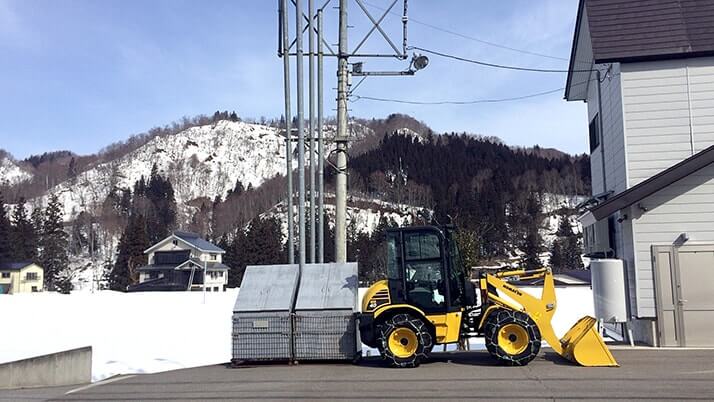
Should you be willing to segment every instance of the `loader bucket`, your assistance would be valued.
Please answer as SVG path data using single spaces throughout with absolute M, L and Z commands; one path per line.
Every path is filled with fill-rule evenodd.
M 604 342 L 602 338 L 595 328 L 596 319 L 589 316 L 585 316 L 578 321 L 565 335 L 560 341 L 563 349 L 562 356 L 583 366 L 619 367 L 618 364 Z

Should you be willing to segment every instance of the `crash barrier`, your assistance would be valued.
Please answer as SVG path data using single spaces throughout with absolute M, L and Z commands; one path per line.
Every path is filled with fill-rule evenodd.
M 92 348 L 89 346 L 30 358 L 6 363 L 0 365 L 0 389 L 7 389 L 57 386 L 83 384 L 91 382 Z

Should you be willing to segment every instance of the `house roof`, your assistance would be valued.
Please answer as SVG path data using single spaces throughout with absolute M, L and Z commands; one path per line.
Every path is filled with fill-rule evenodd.
M 193 245 L 202 251 L 217 252 L 221 253 L 226 251 L 219 247 L 209 242 L 204 239 L 198 234 L 189 232 L 179 231 L 174 231 L 173 235 Z
M 203 270 L 203 261 L 196 259 L 190 259 L 176 265 L 154 264 L 143 266 L 137 269 L 139 271 L 165 271 L 179 269 L 181 268 L 189 262 L 193 262 L 197 266 Z M 206 266 L 207 270 L 227 270 L 231 268 L 226 265 L 221 263 L 213 262 L 208 262 Z
M 596 222 L 606 218 L 618 211 L 639 202 L 643 199 L 668 186 L 709 165 L 714 163 L 714 145 L 713 145 L 661 172 L 594 207 L 579 218 L 584 226 L 588 226 Z
M 191 258 L 175 267 L 177 269 L 181 268 L 185 265 L 190 262 L 202 269 L 205 263 L 207 270 L 226 270 L 230 268 L 226 265 L 218 262 L 205 262 L 199 259 L 195 258 Z
M 578 49 L 579 37 L 585 34 L 589 35 L 592 49 L 583 49 L 595 64 L 614 62 L 630 62 L 714 55 L 714 2 L 697 0 L 580 0 L 570 61 L 566 92 L 566 98 L 572 100 L 569 91 L 576 60 L 583 60 L 585 55 L 579 55 Z
M 679 57 L 686 57 L 704 54 L 714 54 L 714 2 L 697 0 L 580 0 L 586 4 L 594 57 L 596 63 Z
M 178 231 L 174 231 L 171 235 L 155 244 L 143 252 L 148 253 L 161 246 L 165 242 L 172 239 L 181 241 L 188 245 L 197 249 L 202 252 L 225 253 L 225 250 L 204 239 L 198 234 L 190 232 Z
M 21 270 L 27 267 L 28 266 L 33 264 L 33 262 L 0 262 L 0 270 Z

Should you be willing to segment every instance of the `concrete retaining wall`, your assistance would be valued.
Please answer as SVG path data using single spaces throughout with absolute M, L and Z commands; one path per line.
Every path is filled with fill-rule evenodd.
M 0 389 L 6 389 L 30 387 L 56 386 L 82 384 L 91 382 L 92 352 L 92 347 L 84 347 L 12 362 L 0 364 Z

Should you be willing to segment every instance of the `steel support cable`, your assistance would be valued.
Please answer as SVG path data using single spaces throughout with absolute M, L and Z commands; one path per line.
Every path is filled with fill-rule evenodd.
M 434 55 L 455 60 L 487 67 L 529 72 L 552 73 L 583 72 L 591 72 L 596 71 L 595 69 L 573 70 L 551 69 L 544 69 L 506 65 L 486 62 L 445 53 L 420 47 L 416 46 L 410 46 L 407 50 L 417 50 Z
M 565 86 L 560 88 L 554 89 L 525 95 L 505 98 L 489 99 L 484 99 L 461 101 L 450 100 L 440 101 L 415 101 L 399 99 L 395 99 L 367 96 L 353 95 L 351 101 L 354 102 L 361 100 L 367 100 L 381 102 L 385 102 L 416 105 L 464 105 L 484 103 L 495 103 L 515 101 L 538 97 L 558 92 L 564 90 Z M 575 86 L 584 85 L 597 80 L 597 77 L 589 80 L 573 84 Z M 620 74 L 609 74 L 610 79 Z

